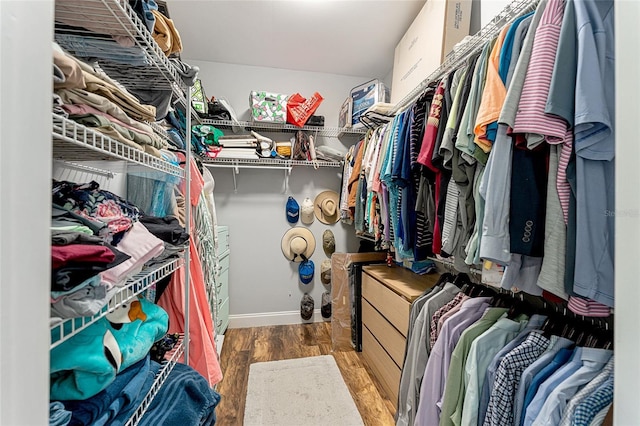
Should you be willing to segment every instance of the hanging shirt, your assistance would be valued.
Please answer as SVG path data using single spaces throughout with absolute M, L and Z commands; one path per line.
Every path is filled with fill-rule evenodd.
M 575 118 L 575 142 L 577 189 L 576 200 L 576 255 L 574 291 L 579 295 L 592 299 L 611 307 L 614 303 L 614 268 L 615 218 L 613 214 L 606 214 L 615 211 L 615 135 L 614 131 L 615 99 L 614 1 L 590 1 L 574 2 L 578 32 L 578 45 Z
M 502 318 L 495 323 L 491 328 L 474 340 L 469 351 L 465 368 L 465 385 L 466 389 L 461 414 L 461 424 L 466 425 L 473 425 L 478 423 L 478 412 L 481 389 L 487 369 L 493 358 L 499 350 L 515 337 L 526 324 L 527 320 L 523 316 L 514 320 L 507 318 Z
M 547 317 L 543 315 L 533 314 L 522 331 L 513 339 L 500 350 L 492 360 L 487 369 L 484 382 L 482 388 L 479 407 L 478 422 L 479 426 L 482 423 L 487 411 L 490 397 L 494 389 L 494 383 L 498 368 L 502 360 L 506 355 L 524 342 L 533 331 L 541 328 Z M 548 347 L 548 342 L 544 349 Z
M 465 394 L 465 379 L 464 375 L 467 358 L 470 348 L 474 340 L 497 322 L 507 312 L 507 308 L 489 308 L 485 312 L 481 319 L 465 330 L 461 335 L 456 346 L 452 353 L 444 390 L 440 403 L 440 425 L 460 425 L 461 414 L 457 412 L 458 405 L 461 410 Z M 427 425 L 436 424 L 427 422 L 415 424 Z
M 561 118 L 544 114 L 548 92 L 552 75 L 564 12 L 565 0 L 549 0 L 541 19 L 539 27 L 537 28 L 528 70 L 519 104 L 518 112 L 513 128 L 514 133 L 526 133 L 527 145 L 532 150 L 546 139 L 544 135 L 548 136 L 547 140 L 561 143 L 567 130 L 566 123 Z
M 493 425 L 500 426 L 509 424 L 513 424 L 513 403 L 516 390 L 518 386 L 522 371 L 537 359 L 544 351 L 548 346 L 549 340 L 539 332 L 534 332 L 529 334 L 524 342 L 505 355 L 500 362 L 496 374 L 495 385 L 490 396 L 486 413 L 480 412 L 478 417 L 479 423 L 484 418 L 483 424 L 486 426 Z
M 547 397 L 533 424 L 535 426 L 555 426 L 559 424 L 564 410 L 570 398 L 574 396 L 580 388 L 597 376 L 612 356 L 612 350 L 593 348 L 583 348 L 580 368 L 570 376 L 553 387 Z
M 453 350 L 463 331 L 480 318 L 488 307 L 489 298 L 471 298 L 461 304 L 460 311 L 443 324 L 440 336 L 433 347 L 423 375 L 429 379 L 422 381 L 420 392 L 420 401 L 423 411 L 419 420 L 426 423 L 415 423 L 419 424 L 437 424 L 440 411 L 438 405 L 443 393 Z
M 531 426 L 537 417 L 547 398 L 554 388 L 577 371 L 582 366 L 582 353 L 585 348 L 577 347 L 573 351 L 567 350 L 560 350 L 552 362 L 539 372 L 533 380 L 525 398 L 524 408 L 524 419 L 522 425 Z
M 566 239 L 566 226 L 563 217 L 560 201 L 556 184 L 556 175 L 558 170 L 559 150 L 559 146 L 550 146 L 549 165 L 549 172 L 548 176 L 545 221 L 544 255 L 536 286 L 566 300 L 568 296 L 565 291 L 564 281 L 565 267 Z
M 500 32 L 494 45 L 489 58 L 485 84 L 481 102 L 479 107 L 474 129 L 474 142 L 486 153 L 490 151 L 493 141 L 495 141 L 495 132 L 487 132 L 489 124 L 495 122 L 499 117 L 506 94 L 506 88 L 498 72 L 500 54 L 505 37 L 510 27 L 506 24 Z
M 552 335 L 550 338 L 550 342 L 548 347 L 542 355 L 533 363 L 522 372 L 513 403 L 514 404 L 513 411 L 515 425 L 520 425 L 524 419 L 523 412 L 523 408 L 526 394 L 535 376 L 552 362 L 558 352 L 562 349 L 573 345 L 573 342 L 563 337 Z
M 424 318 L 419 319 L 422 309 L 428 300 L 440 292 L 444 288 L 444 284 L 434 287 L 416 299 L 411 305 L 405 352 L 398 394 L 398 402 L 396 416 L 396 425 L 409 426 L 413 425 L 413 422 L 417 408 L 417 398 L 423 371 L 416 371 L 415 367 L 417 358 L 420 354 L 420 347 L 424 345 L 419 340 Z
M 577 407 L 574 415 L 573 426 L 601 425 L 613 401 L 614 392 L 614 377 L 612 373 L 608 379 L 581 403 Z
M 433 96 L 428 113 L 428 118 L 427 118 L 419 153 L 417 158 L 417 162 L 427 167 L 434 172 L 437 173 L 439 170 L 433 165 L 432 160 L 433 153 L 435 146 L 438 129 L 440 125 L 440 120 L 443 104 L 443 98 L 446 80 L 444 79 L 439 83 Z
M 609 379 L 613 377 L 614 367 L 614 359 L 613 355 L 602 371 L 573 397 L 569 401 L 563 413 L 559 426 L 571 426 L 577 407 L 599 388 L 604 383 Z
M 480 247 L 480 257 L 504 265 L 508 264 L 510 260 L 509 209 L 511 182 L 510 178 L 511 174 L 512 140 L 508 133 L 508 127 L 513 126 L 519 103 L 533 45 L 536 30 L 547 3 L 542 1 L 538 6 L 531 22 L 519 55 L 512 54 L 512 61 L 517 60 L 498 122 L 502 125 L 500 125 L 485 170 L 479 192 L 485 201 L 485 208 L 482 232 L 482 243 Z
M 442 291 L 429 298 L 423 307 L 416 321 L 415 332 L 410 343 L 411 347 L 411 358 L 408 357 L 403 367 L 403 376 L 405 375 L 404 371 L 407 370 L 409 384 L 407 384 L 408 388 L 406 403 L 399 407 L 398 414 L 397 424 L 402 424 L 413 425 L 419 409 L 420 393 L 420 388 L 425 370 L 431 351 L 430 345 L 428 343 L 430 318 L 437 310 L 453 299 L 460 291 L 454 284 L 446 283 Z
M 560 32 L 556 57 L 544 112 L 548 115 L 558 117 L 565 121 L 567 130 L 559 152 L 559 160 L 556 184 L 565 224 L 568 222 L 568 217 L 570 189 L 566 174 L 567 167 L 571 153 L 573 142 L 573 132 L 575 113 L 575 92 L 577 68 L 577 33 L 574 0 L 567 0 Z M 552 140 L 548 140 L 549 143 L 557 143 Z
M 491 51 L 495 43 L 495 39 L 486 43 L 482 50 L 474 69 L 469 96 L 463 111 L 460 128 L 458 130 L 456 142 L 456 148 L 462 151 L 462 155 L 465 160 L 470 163 L 475 162 L 474 154 L 476 147 L 474 141 L 474 127 L 484 88 L 487 70 L 487 65 Z

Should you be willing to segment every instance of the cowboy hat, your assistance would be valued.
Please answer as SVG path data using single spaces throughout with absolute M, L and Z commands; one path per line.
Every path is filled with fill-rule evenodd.
M 321 222 L 327 224 L 332 224 L 337 222 L 340 218 L 339 209 L 339 195 L 334 191 L 327 190 L 320 193 L 316 196 L 314 203 L 314 209 L 316 218 Z
M 285 257 L 294 262 L 300 262 L 311 257 L 315 249 L 316 243 L 315 238 L 309 229 L 302 227 L 293 227 L 285 233 L 281 241 L 281 248 Z

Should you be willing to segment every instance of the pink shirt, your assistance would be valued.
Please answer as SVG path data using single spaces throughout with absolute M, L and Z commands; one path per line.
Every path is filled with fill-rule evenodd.
M 544 114 L 546 103 L 556 58 L 556 54 L 564 12 L 565 0 L 549 0 L 541 18 L 540 24 L 536 31 L 531 57 L 525 80 L 513 129 L 514 133 L 526 133 L 529 146 L 534 146 L 545 140 L 549 143 L 557 144 L 564 141 L 567 130 L 567 123 L 559 117 Z

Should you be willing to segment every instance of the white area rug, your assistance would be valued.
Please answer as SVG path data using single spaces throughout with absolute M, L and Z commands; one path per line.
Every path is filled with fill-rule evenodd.
M 320 356 L 279 361 L 256 363 L 250 365 L 247 396 L 245 407 L 244 426 L 310 426 L 315 425 L 358 426 L 363 425 L 362 419 L 332 355 Z

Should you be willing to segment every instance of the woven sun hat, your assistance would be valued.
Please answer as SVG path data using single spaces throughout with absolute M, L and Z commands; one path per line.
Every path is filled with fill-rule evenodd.
M 327 190 L 322 192 L 317 195 L 314 201 L 314 209 L 316 218 L 321 222 L 327 224 L 332 224 L 337 222 L 340 218 L 339 209 L 339 195 L 334 191 Z
M 298 226 L 290 229 L 285 233 L 281 241 L 281 248 L 285 257 L 290 260 L 296 262 L 300 262 L 304 260 L 310 259 L 315 249 L 316 243 L 315 238 L 310 230 L 306 228 Z

